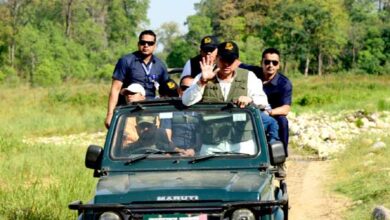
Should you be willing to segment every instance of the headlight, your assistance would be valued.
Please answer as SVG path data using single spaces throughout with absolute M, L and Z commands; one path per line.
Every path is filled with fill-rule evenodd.
M 233 212 L 232 217 L 231 219 L 234 220 L 255 220 L 255 216 L 254 215 L 250 210 L 246 209 L 238 209 Z
M 113 212 L 105 212 L 101 214 L 99 218 L 99 220 L 121 220 L 121 218 L 117 213 Z

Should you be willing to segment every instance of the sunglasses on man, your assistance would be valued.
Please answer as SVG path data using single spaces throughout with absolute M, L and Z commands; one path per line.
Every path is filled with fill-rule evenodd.
M 189 88 L 189 86 L 183 85 L 181 85 L 180 88 L 183 92 L 184 91 Z
M 279 63 L 279 61 L 275 60 L 264 60 L 264 64 L 266 65 L 270 65 L 272 63 L 273 66 L 277 66 Z
M 217 49 L 213 47 L 205 47 L 201 49 L 203 50 L 202 51 L 206 53 L 211 53 Z
M 149 45 L 147 46 L 152 46 L 156 43 L 153 41 L 149 41 L 141 40 L 137 43 L 142 46 Z

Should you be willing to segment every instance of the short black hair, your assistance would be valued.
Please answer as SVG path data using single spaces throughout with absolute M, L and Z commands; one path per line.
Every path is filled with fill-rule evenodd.
M 186 75 L 184 76 L 180 79 L 179 86 L 181 86 L 184 79 L 188 78 L 195 79 L 190 75 Z
M 262 59 L 264 59 L 265 55 L 268 54 L 277 54 L 279 57 L 280 59 L 280 52 L 275 48 L 268 48 L 264 50 L 262 54 Z
M 151 30 L 146 30 L 142 31 L 139 35 L 139 40 L 141 40 L 143 35 L 150 35 L 154 37 L 154 41 L 158 40 L 157 39 L 156 34 Z

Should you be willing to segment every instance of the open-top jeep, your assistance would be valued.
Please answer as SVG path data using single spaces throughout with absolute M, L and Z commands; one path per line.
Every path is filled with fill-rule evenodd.
M 88 203 L 76 201 L 69 204 L 69 209 L 78 210 L 79 219 L 105 219 L 116 220 L 133 219 L 156 220 L 203 220 L 207 219 L 236 220 L 288 219 L 288 203 L 287 188 L 283 179 L 275 178 L 275 166 L 284 162 L 285 158 L 283 146 L 280 142 L 268 144 L 260 116 L 260 110 L 253 105 L 242 109 L 230 103 L 199 103 L 190 107 L 183 106 L 180 100 L 171 99 L 141 102 L 117 108 L 108 131 L 104 148 L 93 145 L 89 146 L 86 154 L 85 163 L 88 168 L 94 169 L 94 176 L 99 178 L 94 198 Z M 184 154 L 174 143 L 175 124 L 193 125 L 188 127 L 197 140 L 195 146 L 187 146 L 194 154 Z M 162 126 L 168 122 L 172 127 L 167 129 Z

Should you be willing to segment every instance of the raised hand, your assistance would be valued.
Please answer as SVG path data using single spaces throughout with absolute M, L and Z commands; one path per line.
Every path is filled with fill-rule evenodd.
M 219 68 L 213 71 L 214 65 L 210 56 L 210 55 L 205 56 L 207 57 L 203 57 L 201 63 L 200 61 L 201 73 L 201 80 L 202 82 L 206 82 L 209 80 L 210 80 L 215 77 L 215 76 L 219 70 Z

